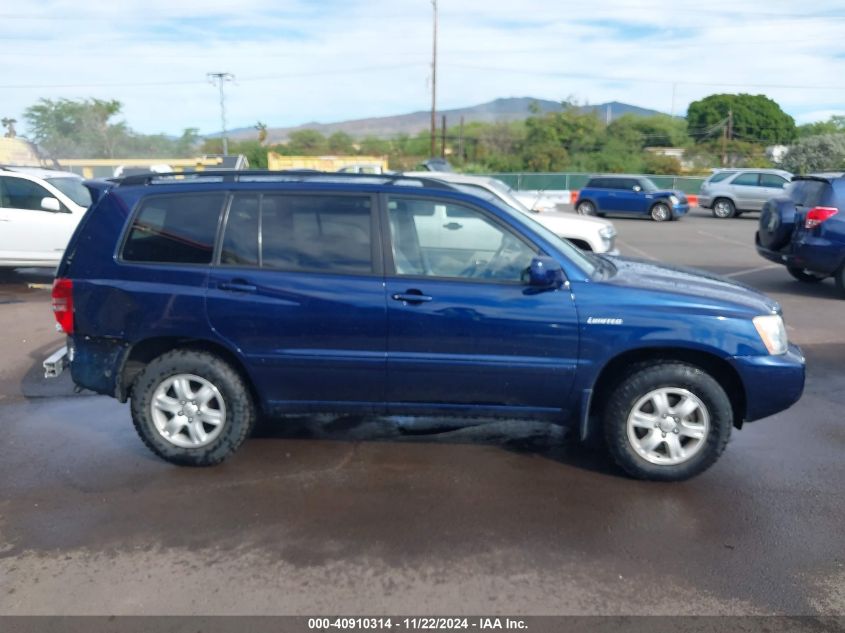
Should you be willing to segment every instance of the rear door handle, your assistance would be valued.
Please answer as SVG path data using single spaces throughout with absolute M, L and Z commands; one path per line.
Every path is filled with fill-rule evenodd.
M 228 282 L 222 282 L 217 286 L 222 290 L 247 293 L 253 293 L 257 292 L 257 286 L 250 284 L 244 280 L 235 280 Z
M 409 293 L 396 293 L 392 295 L 392 300 L 400 301 L 411 304 L 428 302 L 432 301 L 432 297 L 426 295 L 408 292 Z

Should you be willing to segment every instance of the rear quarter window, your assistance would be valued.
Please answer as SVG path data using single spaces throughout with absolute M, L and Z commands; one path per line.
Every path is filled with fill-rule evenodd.
M 829 183 L 823 181 L 813 180 L 797 180 L 792 182 L 788 189 L 788 195 L 796 205 L 810 208 L 821 205 L 830 187 Z
M 721 182 L 734 175 L 737 172 L 727 171 L 725 172 L 718 172 L 712 175 L 707 181 L 709 183 L 716 183 Z
M 122 259 L 126 261 L 139 262 L 188 264 L 211 264 L 216 232 L 225 196 L 221 193 L 207 194 L 185 194 L 150 197 L 143 201 L 130 229 L 123 248 Z

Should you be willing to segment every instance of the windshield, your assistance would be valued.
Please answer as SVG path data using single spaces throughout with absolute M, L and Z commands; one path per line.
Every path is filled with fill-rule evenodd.
M 532 230 L 541 235 L 544 239 L 552 244 L 589 277 L 593 277 L 598 267 L 596 260 L 582 251 L 567 240 L 561 238 L 551 231 L 528 214 L 528 210 L 524 211 L 504 203 L 502 199 L 479 186 L 452 183 L 452 185 L 463 192 L 480 198 L 506 212 L 523 224 L 528 224 Z
M 62 177 L 58 178 L 50 178 L 44 179 L 50 184 L 73 201 L 77 205 L 87 208 L 92 204 L 92 200 L 89 190 L 83 185 L 83 181 L 79 178 L 67 177 Z
M 648 192 L 654 192 L 659 190 L 655 183 L 649 178 L 644 177 L 639 179 L 640 183 L 643 188 L 643 191 Z

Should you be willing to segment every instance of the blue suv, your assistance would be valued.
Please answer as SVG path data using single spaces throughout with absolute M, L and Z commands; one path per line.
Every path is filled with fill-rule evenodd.
M 818 283 L 829 277 L 833 277 L 841 295 L 845 299 L 845 210 L 845 173 L 824 173 L 815 175 L 796 176 L 784 194 L 766 202 L 761 213 L 756 240 L 756 246 L 759 254 L 767 259 L 786 266 L 789 273 L 796 279 L 805 283 Z
M 779 304 L 758 292 L 721 277 L 634 260 L 586 254 L 490 194 L 467 194 L 439 181 L 396 175 L 353 175 L 271 172 L 206 172 L 193 176 L 152 175 L 127 177 L 103 195 L 82 220 L 67 249 L 53 287 L 53 309 L 69 343 L 45 365 L 54 374 L 68 363 L 77 386 L 131 402 L 132 419 L 139 435 L 154 453 L 178 465 L 211 465 L 231 455 L 248 436 L 257 417 L 321 411 L 392 415 L 483 416 L 537 419 L 573 427 L 581 439 L 603 435 L 616 462 L 631 475 L 645 479 L 680 480 L 702 472 L 719 458 L 734 427 L 781 411 L 800 399 L 804 383 L 804 360 L 798 348 L 788 344 Z
M 672 190 L 661 190 L 649 178 L 641 176 L 599 176 L 590 178 L 585 187 L 580 190 L 575 203 L 575 210 L 582 215 L 597 215 L 602 216 L 609 214 L 648 216 L 659 222 L 674 220 L 689 212 L 689 201 L 683 192 Z

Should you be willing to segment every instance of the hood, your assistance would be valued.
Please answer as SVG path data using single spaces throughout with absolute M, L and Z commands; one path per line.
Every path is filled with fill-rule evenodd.
M 651 192 L 646 192 L 655 197 L 668 197 L 669 195 L 673 195 L 679 198 L 683 202 L 687 200 L 687 194 L 682 191 L 678 190 L 672 190 L 667 189 Z
M 749 286 L 725 277 L 697 269 L 656 263 L 650 261 L 620 257 L 607 258 L 617 267 L 617 273 L 605 282 L 657 292 L 667 293 L 694 298 L 707 305 L 720 304 L 727 309 L 749 313 L 753 316 L 775 313 L 781 313 L 781 307 L 777 302 L 759 291 Z
M 616 232 L 613 223 L 608 220 L 600 218 L 588 216 L 582 216 L 570 213 L 564 213 L 549 212 L 540 214 L 531 214 L 532 219 L 542 224 L 557 234 L 565 233 L 566 229 L 573 230 L 577 227 L 581 231 L 594 231 L 606 227 L 614 228 L 614 235 Z

